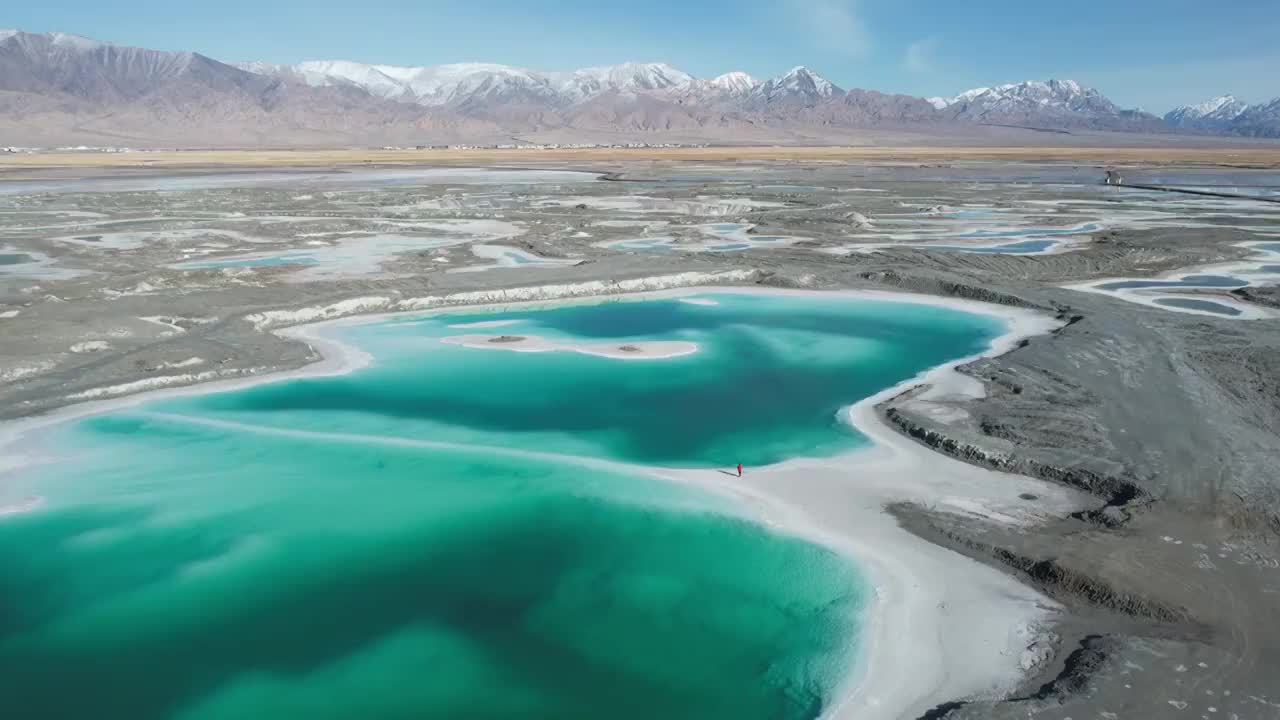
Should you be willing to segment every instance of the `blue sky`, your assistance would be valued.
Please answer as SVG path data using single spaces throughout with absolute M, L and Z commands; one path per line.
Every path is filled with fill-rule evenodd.
M 294 62 L 306 59 L 342 59 L 410 65 L 482 60 L 552 70 L 637 60 L 668 62 L 701 77 L 739 69 L 764 78 L 804 63 L 845 88 L 862 87 L 921 95 L 949 95 L 968 88 L 1026 79 L 1070 78 L 1098 88 L 1120 104 L 1159 112 L 1228 91 L 1251 103 L 1280 96 L 1280 0 L 1085 0 L 652 0 L 645 2 L 498 0 L 344 0 L 220 0 L 216 2 L 174 2 L 170 0 L 53 0 L 47 3 L 13 3 L 0 14 L 0 25 L 38 32 L 58 30 L 120 43 L 162 49 L 195 50 L 218 59 Z

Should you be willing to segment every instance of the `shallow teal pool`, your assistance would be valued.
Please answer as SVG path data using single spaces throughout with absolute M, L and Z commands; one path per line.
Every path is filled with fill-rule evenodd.
M 41 510 L 0 520 L 0 694 L 15 717 L 48 718 L 636 718 L 816 718 L 847 671 L 871 589 L 847 559 L 741 519 L 720 499 L 649 478 L 644 465 L 729 466 L 836 453 L 868 442 L 836 419 L 838 409 L 937 364 L 982 350 L 1004 327 L 990 318 L 927 306 L 844 299 L 716 294 L 716 306 L 654 300 L 393 320 L 342 329 L 343 339 L 373 354 L 373 365 L 346 376 L 279 381 L 246 389 L 152 402 L 65 425 L 42 437 L 40 449 L 63 460 L 4 478 L 8 490 L 44 496 Z M 440 338 L 477 331 L 449 326 L 516 319 L 498 332 L 594 343 L 684 340 L 700 344 L 695 354 L 660 360 L 621 360 L 563 352 L 521 353 L 441 344 Z
M 293 252 L 283 252 L 285 253 L 245 257 L 191 261 L 184 262 L 174 267 L 185 269 L 247 268 L 252 267 L 269 267 L 302 264 L 309 265 L 318 263 L 319 259 L 314 254 Z

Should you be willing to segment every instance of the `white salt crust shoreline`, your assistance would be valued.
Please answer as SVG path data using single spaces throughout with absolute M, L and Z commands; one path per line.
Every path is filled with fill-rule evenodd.
M 852 298 L 948 307 L 1004 319 L 1009 329 L 983 353 L 935 368 L 845 409 L 840 415 L 872 441 L 872 447 L 825 459 L 798 459 L 763 468 L 748 468 L 741 479 L 713 470 L 625 466 L 630 472 L 693 485 L 733 500 L 733 509 L 779 532 L 812 540 L 847 557 L 875 587 L 875 598 L 867 607 L 847 678 L 836 691 L 823 718 L 873 720 L 918 716 L 943 701 L 1001 695 L 1011 690 L 1043 651 L 1036 643 L 1056 607 L 1050 600 L 1002 573 L 930 543 L 902 529 L 883 509 L 889 502 L 914 501 L 945 511 L 982 516 L 998 523 L 1031 524 L 1081 508 L 1087 500 L 1076 492 L 1036 480 L 972 467 L 922 447 L 882 424 L 874 407 L 914 385 L 932 385 L 931 397 L 981 394 L 981 384 L 954 372 L 954 368 L 977 357 L 1006 353 L 1022 339 L 1050 331 L 1058 323 L 1033 311 L 957 299 L 876 291 L 811 291 L 716 287 L 691 287 L 647 293 L 466 307 L 501 311 L 576 304 L 737 293 Z M 275 331 L 309 344 L 323 359 L 297 371 L 214 382 L 71 406 L 50 414 L 0 425 L 0 472 L 54 459 L 9 451 L 38 445 L 20 440 L 52 425 L 165 397 L 213 393 L 292 378 L 341 375 L 368 365 L 370 356 L 333 336 L 332 329 L 387 317 L 426 316 L 459 309 L 439 306 L 427 310 L 357 316 Z M 296 311 L 299 320 L 325 314 Z M 1033 502 L 1019 498 L 1021 492 L 1038 496 Z M 284 321 L 279 315 L 265 325 Z
M 1223 288 L 1199 286 L 1109 290 L 1101 286 L 1116 282 L 1166 280 L 1174 282 L 1193 275 L 1226 275 L 1247 278 L 1251 272 L 1264 265 L 1280 263 L 1280 253 L 1263 247 L 1274 243 L 1270 241 L 1245 241 L 1233 245 L 1255 251 L 1254 257 L 1235 261 L 1192 266 L 1163 273 L 1153 277 L 1116 277 L 1063 285 L 1063 288 L 1105 296 L 1167 311 L 1211 317 L 1228 320 L 1250 320 L 1273 319 L 1280 317 L 1280 312 L 1251 303 L 1240 302 L 1229 295 L 1233 287 Z M 1157 300 L 1181 300 L 1201 298 L 1238 311 L 1239 315 L 1226 315 L 1200 309 L 1162 305 Z M 1250 287 L 1275 283 L 1275 275 L 1267 275 L 1258 282 L 1249 282 Z
M 614 281 L 605 280 L 453 293 L 448 295 L 405 298 L 382 296 L 368 296 L 352 298 L 327 305 L 291 310 L 272 310 L 248 315 L 243 318 L 260 330 L 275 327 L 292 326 L 358 315 L 364 317 L 431 311 L 463 306 L 493 309 L 519 304 L 527 307 L 576 299 L 597 299 L 603 296 L 618 297 L 681 288 L 699 287 L 711 283 L 749 282 L 758 279 L 760 275 L 756 270 L 734 270 L 714 273 L 689 272 Z
M 817 248 L 817 252 L 839 256 L 871 254 L 887 250 L 902 249 L 941 252 L 967 252 L 963 248 L 967 248 L 969 252 L 1023 242 L 1039 240 L 1051 240 L 1055 243 L 1042 250 L 1000 253 L 1015 256 L 1041 256 L 1062 254 L 1079 250 L 1092 242 L 1090 235 L 1077 236 L 1031 237 L 1017 239 L 995 240 L 988 239 L 979 241 L 967 240 L 951 242 L 944 239 L 925 242 L 888 242 L 849 244 L 826 248 Z M 944 246 L 947 250 L 939 250 L 938 246 Z

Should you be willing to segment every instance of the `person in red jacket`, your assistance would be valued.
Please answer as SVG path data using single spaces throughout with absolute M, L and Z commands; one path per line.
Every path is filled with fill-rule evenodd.
M 742 477 L 743 472 L 743 468 L 742 464 L 738 464 L 737 467 L 737 471 L 738 477 Z

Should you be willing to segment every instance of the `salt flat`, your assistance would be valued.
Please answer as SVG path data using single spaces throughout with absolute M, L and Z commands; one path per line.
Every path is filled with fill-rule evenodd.
M 268 163 L 275 155 L 210 154 L 214 184 L 148 171 L 83 168 L 93 186 L 46 187 L 60 171 L 7 167 L 6 177 L 27 176 L 0 193 L 0 247 L 18 260 L 0 267 L 0 416 L 13 421 L 93 400 L 126 401 L 143 391 L 177 392 L 209 383 L 244 383 L 306 366 L 332 350 L 316 335 L 270 332 L 305 322 L 386 313 L 602 296 L 704 285 L 887 291 L 995 304 L 1051 320 L 1056 328 L 940 375 L 858 407 L 852 424 L 888 449 L 857 471 L 821 460 L 750 470 L 741 482 L 718 473 L 667 468 L 664 477 L 736 498 L 767 526 L 858 556 L 879 542 L 896 543 L 902 565 L 880 567 L 886 612 L 936 618 L 987 592 L 1006 593 L 1010 610 L 941 625 L 952 648 L 979 643 L 989 662 L 952 663 L 945 652 L 915 673 L 883 677 L 884 687 L 913 695 L 912 716 L 955 701 L 948 717 L 1090 716 L 1125 709 L 1124 717 L 1166 718 L 1171 701 L 1208 712 L 1202 693 L 1223 716 L 1248 716 L 1273 698 L 1276 570 L 1272 519 L 1280 505 L 1276 464 L 1279 297 L 1257 247 L 1280 237 L 1280 214 L 1269 204 L 1098 187 L 1093 169 L 1057 162 L 1072 159 L 1130 163 L 1129 178 L 1155 172 L 1172 184 L 1262 189 L 1280 185 L 1273 172 L 1206 167 L 1230 159 L 1219 151 L 1049 151 L 1041 164 L 988 160 L 1035 155 L 1031 150 L 954 150 L 950 167 L 919 167 L 939 150 L 709 149 L 704 153 L 656 153 L 633 165 L 628 153 L 545 156 L 539 183 L 501 183 L 492 173 L 319 177 L 290 174 L 288 186 L 221 171 L 216 163 Z M 53 506 L 0 476 L 1 524 L 37 516 Z M 311 257 L 341 246 L 355 255 L 332 262 L 333 273 L 307 273 L 307 263 L 199 267 L 222 259 Z M 1242 277 L 1247 285 L 1078 291 L 1117 282 L 1177 281 L 1196 274 Z M 488 246 L 548 263 L 452 273 L 486 259 Z M 450 225 L 464 229 L 444 245 L 406 243 L 359 251 L 379 236 L 427 237 Z M 478 317 L 450 335 L 539 336 Z M 1067 244 L 1020 253 L 956 251 L 1032 240 L 1037 236 Z M 358 154 L 287 154 L 281 165 L 341 162 Z M 1210 301 L 1242 310 L 1228 317 L 1156 300 Z M 1001 682 L 979 691 L 978 670 L 1004 667 Z M 578 353 L 484 353 L 485 357 L 531 360 Z M 666 251 L 646 252 L 617 244 L 669 239 Z M 192 163 L 205 156 L 154 154 L 159 163 Z M 690 362 L 703 353 L 699 352 L 626 365 Z M 690 309 L 716 309 L 703 301 L 712 289 L 685 298 Z M 735 246 L 732 252 L 685 252 L 707 243 Z M 131 161 L 46 157 L 47 164 Z M 874 698 L 864 693 L 841 707 L 866 709 Z M 386 162 L 413 162 L 420 155 L 389 153 Z M 760 337 L 789 343 L 786 327 Z M 854 525 L 870 534 L 849 540 Z

